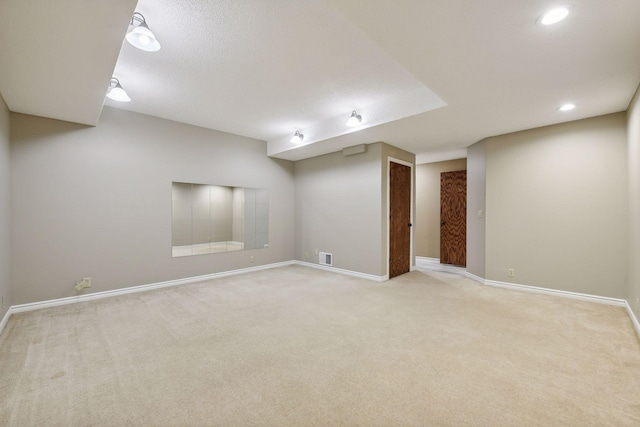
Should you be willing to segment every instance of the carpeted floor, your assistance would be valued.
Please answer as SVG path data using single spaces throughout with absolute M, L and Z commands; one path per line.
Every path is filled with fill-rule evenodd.
M 623 308 L 483 286 L 459 276 L 434 272 L 412 272 L 382 284 L 299 266 L 290 266 L 176 287 L 13 315 L 0 339 L 0 426 L 305 426 L 640 426 L 640 343 Z

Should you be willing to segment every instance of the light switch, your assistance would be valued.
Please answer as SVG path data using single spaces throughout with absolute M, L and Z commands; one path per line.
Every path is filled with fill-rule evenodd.
M 484 210 L 478 210 L 477 215 L 480 218 L 482 218 L 484 214 L 483 211 Z

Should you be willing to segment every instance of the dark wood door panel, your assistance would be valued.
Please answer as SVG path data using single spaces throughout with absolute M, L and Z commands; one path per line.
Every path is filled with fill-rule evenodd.
M 466 170 L 461 171 L 445 172 L 441 173 L 441 219 L 440 262 L 444 264 L 450 264 L 462 266 L 466 266 Z
M 389 187 L 390 195 L 389 199 L 390 203 L 389 210 L 390 214 L 389 245 L 389 279 L 404 273 L 410 271 L 411 235 L 411 168 L 407 166 L 391 162 L 389 175 L 390 183 Z

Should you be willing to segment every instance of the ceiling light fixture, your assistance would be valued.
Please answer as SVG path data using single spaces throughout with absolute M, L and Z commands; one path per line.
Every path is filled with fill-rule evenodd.
M 346 123 L 346 125 L 352 127 L 356 126 L 360 124 L 362 120 L 362 116 L 357 114 L 356 110 L 353 110 L 351 115 Z
M 296 130 L 294 135 L 293 136 L 290 141 L 292 143 L 297 144 L 302 142 L 304 138 L 304 135 L 298 130 Z
M 577 107 L 576 106 L 576 105 L 572 103 L 567 103 L 559 107 L 559 111 L 565 112 L 568 111 L 572 110 Z
M 540 24 L 547 26 L 557 23 L 561 21 L 567 17 L 569 13 L 569 9 L 562 7 L 556 8 L 547 12 L 539 18 Z
M 132 99 L 127 95 L 126 91 L 122 87 L 118 79 L 113 76 L 110 81 L 108 90 L 106 96 L 111 99 L 120 102 L 128 102 Z
M 143 15 L 135 11 L 131 19 L 130 26 L 133 26 L 128 32 L 126 36 L 126 40 L 135 47 L 144 51 L 153 52 L 160 50 L 161 46 L 149 28 Z

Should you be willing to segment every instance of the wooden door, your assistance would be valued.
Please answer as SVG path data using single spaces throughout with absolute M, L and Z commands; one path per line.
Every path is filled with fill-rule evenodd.
M 440 261 L 443 264 L 449 264 L 461 266 L 466 266 L 466 170 L 461 171 L 445 172 L 441 173 L 441 206 Z
M 411 263 L 411 184 L 412 177 L 411 167 L 396 163 L 390 162 L 389 181 L 390 179 L 389 189 L 390 193 L 389 198 L 389 211 L 390 215 L 389 224 L 389 279 L 410 271 Z

